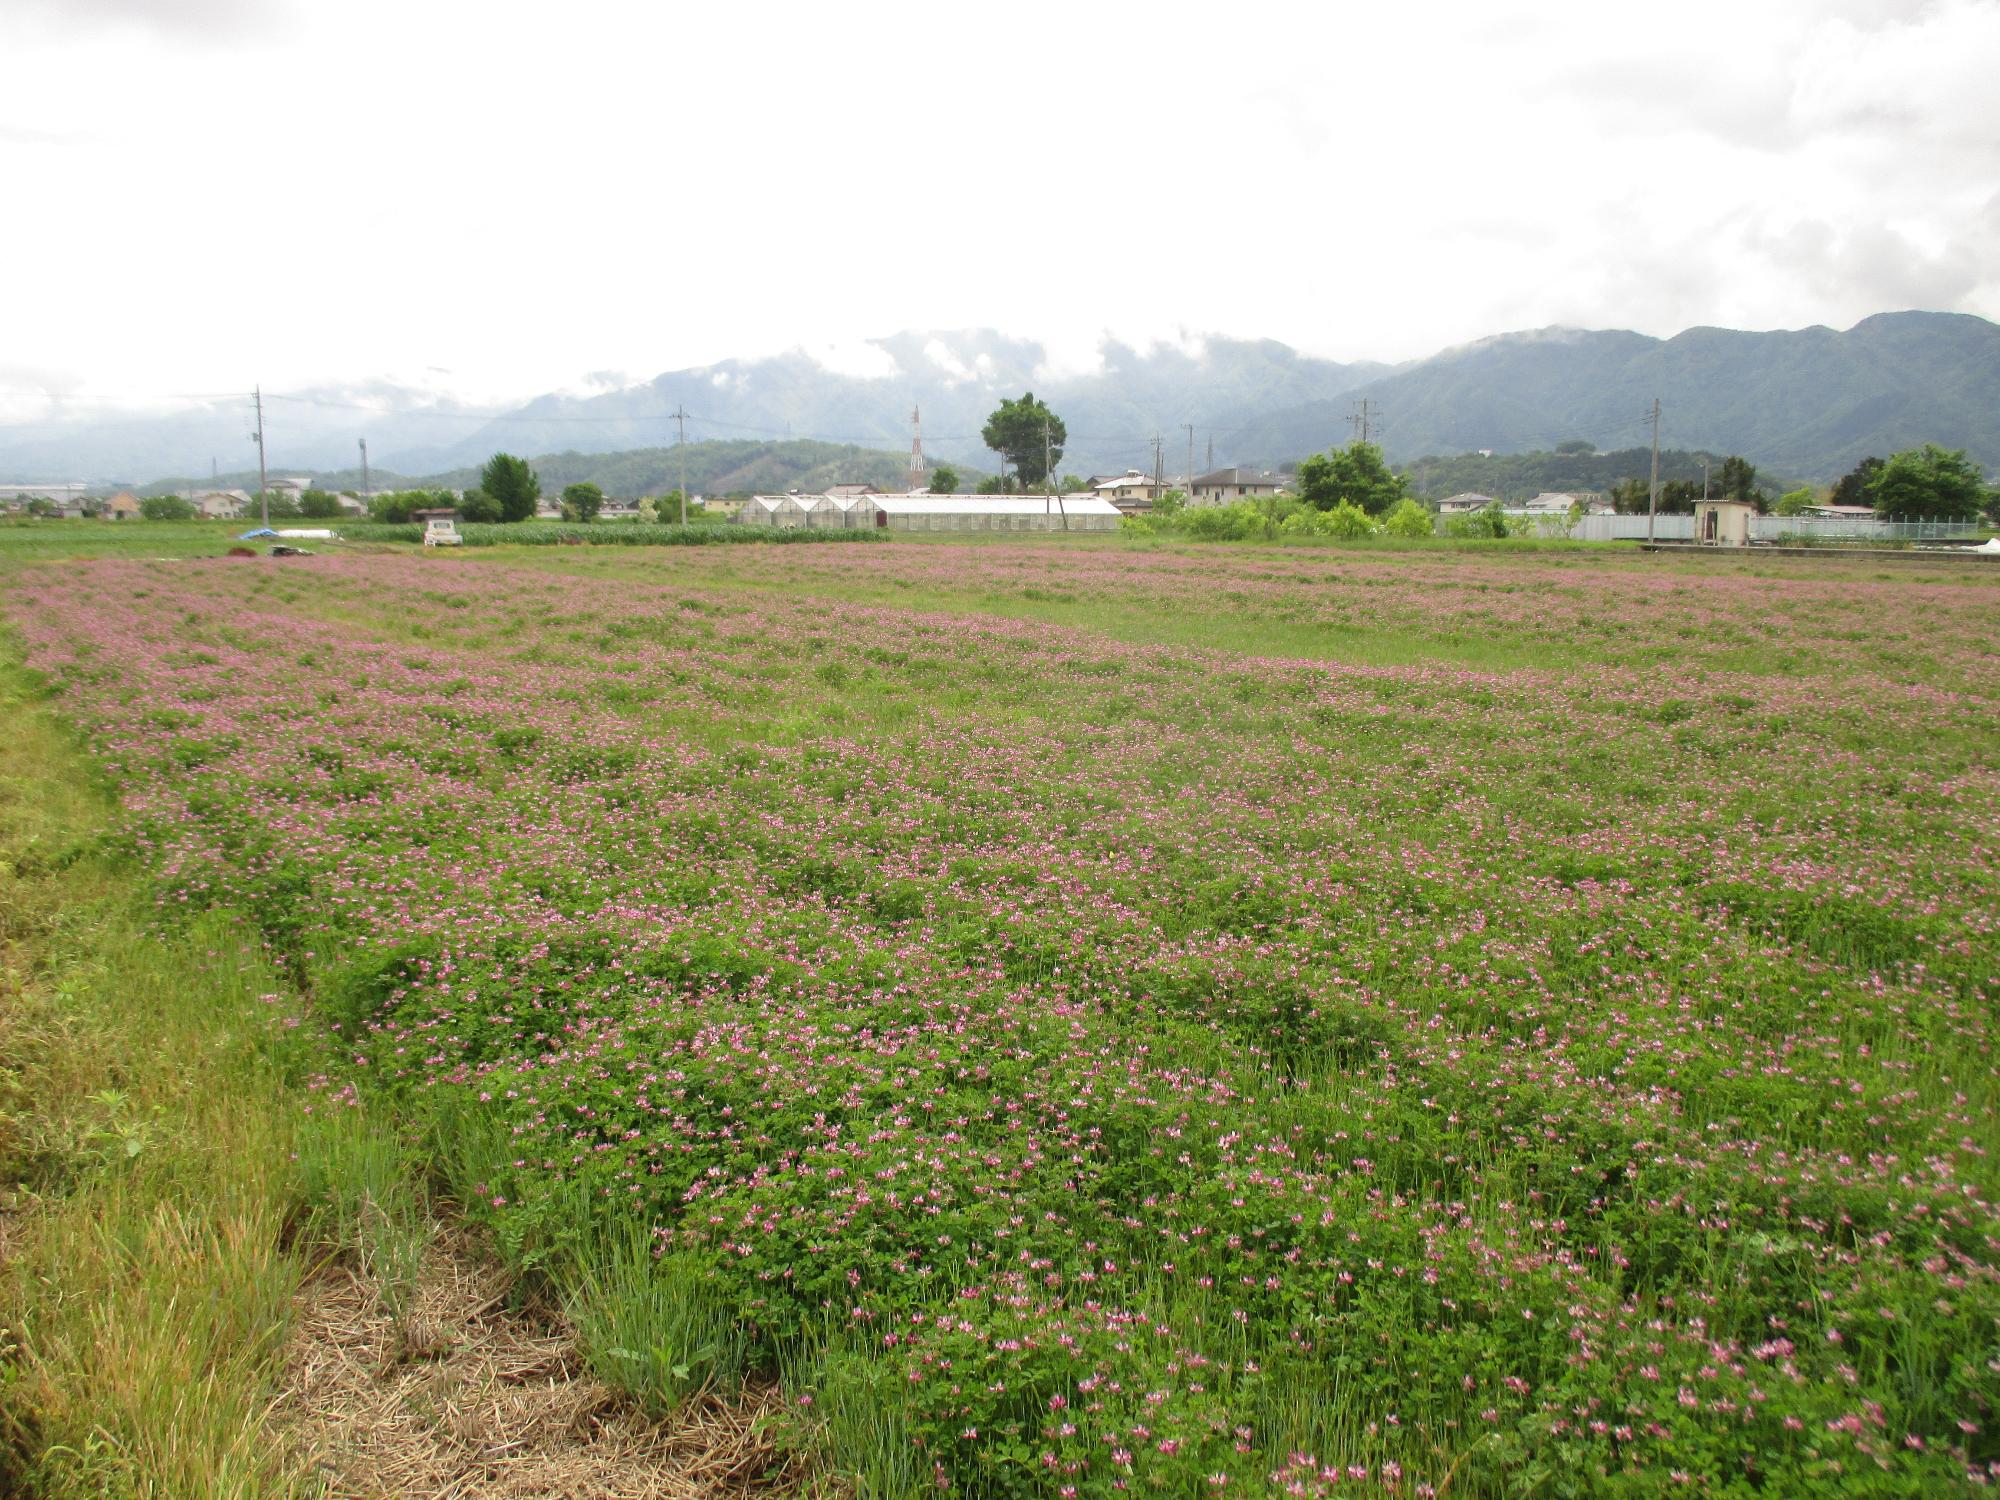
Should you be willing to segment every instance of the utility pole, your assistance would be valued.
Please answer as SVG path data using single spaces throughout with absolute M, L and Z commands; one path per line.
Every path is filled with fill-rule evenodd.
M 1707 501 L 1710 495 L 1709 478 L 1711 458 L 1705 455 L 1702 460 L 1702 465 L 1704 473 L 1703 492 L 1703 500 Z
M 1214 468 L 1214 448 L 1212 432 L 1207 438 L 1206 455 L 1206 471 L 1213 472 Z
M 1162 449 L 1163 437 L 1156 432 L 1151 440 L 1154 456 L 1153 488 L 1156 502 L 1162 487 L 1163 469 Z
M 1045 418 L 1044 425 L 1045 472 L 1045 516 L 1049 513 L 1051 498 L 1062 520 L 1062 528 L 1066 533 L 1068 529 L 1066 506 L 1061 495 L 1057 492 L 1053 474 L 1052 444 L 1050 423 Z
M 914 493 L 925 488 L 924 476 L 926 467 L 922 449 L 921 434 L 920 407 L 912 405 L 913 437 L 912 451 L 909 467 L 909 490 Z
M 1048 470 L 1054 467 L 1054 460 L 1047 455 L 1051 448 L 1048 442 L 1048 419 L 1045 415 L 1042 419 L 1042 514 L 1048 514 L 1048 497 L 1056 492 L 1056 487 L 1048 481 Z M 1068 512 L 1064 512 L 1064 516 L 1068 516 Z
M 1655 522 L 1659 492 L 1659 432 L 1661 409 L 1660 400 L 1656 397 L 1652 405 L 1650 416 L 1652 426 L 1651 461 L 1647 539 L 1649 547 L 1655 543 Z
M 367 505 L 371 492 L 366 440 L 362 438 L 358 440 L 363 481 L 362 494 L 363 505 Z
M 1365 444 L 1369 441 L 1371 426 L 1371 401 L 1364 397 L 1359 403 L 1357 412 L 1348 419 L 1351 427 L 1357 432 L 1358 441 Z
M 1191 493 L 1194 481 L 1193 466 L 1194 442 L 1194 423 L 1183 423 L 1188 435 L 1188 461 L 1185 482 Z
M 256 414 L 256 430 L 252 438 L 259 450 L 259 457 L 261 526 L 268 529 L 269 517 L 268 483 L 263 419 L 261 401 L 261 385 L 253 391 Z
M 679 492 L 680 498 L 680 525 L 687 525 L 687 487 L 685 445 L 685 421 L 688 415 L 682 406 L 677 405 L 677 411 L 671 415 L 677 423 L 680 478 Z

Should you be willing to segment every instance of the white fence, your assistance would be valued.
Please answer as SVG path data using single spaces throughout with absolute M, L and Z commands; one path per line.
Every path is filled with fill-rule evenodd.
M 1980 539 L 1984 532 L 1977 523 L 1930 521 L 1895 521 L 1765 515 L 1751 518 L 1752 541 L 1774 543 L 1791 536 L 1816 541 L 1890 542 Z M 1572 524 L 1561 514 L 1508 512 L 1509 525 L 1526 533 L 1588 541 L 1645 540 L 1648 536 L 1648 518 L 1644 515 L 1599 515 L 1583 517 Z M 1694 540 L 1694 516 L 1684 514 L 1654 516 L 1652 537 L 1667 542 Z M 1438 530 L 1444 531 L 1443 517 Z

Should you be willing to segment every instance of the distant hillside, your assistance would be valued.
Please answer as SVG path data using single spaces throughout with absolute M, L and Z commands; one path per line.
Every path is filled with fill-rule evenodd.
M 1510 452 L 1551 449 L 1566 439 L 1585 438 L 1604 448 L 1628 446 L 1646 439 L 1645 413 L 1656 394 L 1663 403 L 1662 438 L 1674 447 L 1743 454 L 1761 467 L 1824 481 L 1847 471 L 1860 459 L 1931 441 L 1967 450 L 1988 470 L 2000 466 L 2000 326 L 1968 315 L 1908 312 L 1873 316 L 1844 333 L 1825 328 L 1762 333 L 1696 328 L 1664 341 L 1629 332 L 1554 330 L 1497 337 L 1445 353 L 1368 384 L 1335 402 L 1307 403 L 1252 423 L 1234 444 L 1249 462 L 1280 463 L 1326 447 L 1357 399 L 1366 397 L 1380 414 L 1382 441 L 1392 459 L 1483 449 Z
M 1630 448 L 1606 453 L 1572 454 L 1541 452 L 1518 454 L 1431 456 L 1411 461 L 1405 470 L 1417 494 L 1438 500 L 1462 492 L 1477 492 L 1507 501 L 1533 498 L 1543 492 L 1609 491 L 1618 481 L 1650 474 L 1650 448 Z M 1718 480 L 1723 454 L 1663 449 L 1660 458 L 1660 480 L 1702 480 L 1704 457 L 1710 461 L 1710 478 Z M 1759 468 L 1757 488 L 1775 496 L 1794 486 L 1788 477 Z
M 805 440 L 785 442 L 739 440 L 690 442 L 685 449 L 687 480 L 692 494 L 721 495 L 742 492 L 780 493 L 790 489 L 820 490 L 837 483 L 871 483 L 884 490 L 900 491 L 908 486 L 908 455 Z M 599 455 L 567 451 L 530 460 L 549 496 L 571 483 L 593 482 L 612 497 L 631 498 L 665 493 L 679 486 L 682 453 L 669 445 Z M 465 489 L 478 483 L 479 468 L 473 465 L 432 475 L 424 482 Z
M 616 450 L 665 443 L 675 434 L 671 413 L 682 407 L 692 414 L 689 431 L 702 437 L 810 438 L 907 453 L 913 408 L 921 408 L 926 453 L 932 460 L 992 469 L 996 462 L 979 433 L 999 400 L 1031 389 L 1062 416 L 1070 434 L 1060 468 L 1078 475 L 1153 466 L 1152 436 L 1166 436 L 1166 462 L 1177 470 L 1186 464 L 1182 423 L 1193 421 L 1201 439 L 1241 426 L 1245 414 L 1330 398 L 1387 369 L 1381 365 L 1345 365 L 1304 356 L 1276 341 L 1213 339 L 1189 350 L 1170 346 L 1140 351 L 1109 340 L 1098 349 L 1099 368 L 1079 374 L 1050 373 L 1044 346 L 983 330 L 906 333 L 868 343 L 868 374 L 841 373 L 802 351 L 668 372 L 643 385 L 586 397 L 542 396 L 456 441 L 442 466 L 473 463 L 491 451 Z
M 687 443 L 684 455 L 690 491 L 703 495 L 821 489 L 837 483 L 871 483 L 886 491 L 899 491 L 906 486 L 908 455 L 812 441 L 773 442 L 741 440 Z M 682 453 L 672 446 L 596 454 L 569 451 L 530 458 L 546 496 L 553 497 L 568 483 L 593 482 L 612 498 L 635 498 L 666 493 L 678 487 Z M 480 466 L 472 465 L 419 476 L 371 467 L 369 480 L 376 489 L 419 486 L 471 487 L 479 483 Z M 363 482 L 359 468 L 311 471 L 316 485 L 331 490 L 358 490 Z M 169 493 L 193 483 L 204 486 L 210 481 L 184 477 L 147 484 L 138 492 L 143 495 Z M 222 484 L 255 491 L 258 479 L 254 470 L 220 476 Z M 975 481 L 982 473 L 959 465 L 962 477 Z
M 1966 449 L 1988 469 L 2000 468 L 2000 326 L 1969 315 L 1908 312 L 1874 316 L 1841 333 L 1824 327 L 1767 333 L 1698 328 L 1664 340 L 1630 332 L 1557 329 L 1500 335 L 1399 367 L 1312 359 L 1274 341 L 1215 338 L 1141 349 L 1104 341 L 1090 370 L 1063 372 L 1042 345 L 984 330 L 902 333 L 823 359 L 803 350 L 668 372 L 642 383 L 589 395 L 549 394 L 507 410 L 458 406 L 432 393 L 372 385 L 265 396 L 272 473 L 350 467 L 363 437 L 378 471 L 417 475 L 469 470 L 495 452 L 598 455 L 660 449 L 678 436 L 671 412 L 686 409 L 688 438 L 711 444 L 818 443 L 827 455 L 786 474 L 802 485 L 835 451 L 897 455 L 908 453 L 911 408 L 921 408 L 926 456 L 966 469 L 995 467 L 979 431 L 999 400 L 1031 389 L 1064 418 L 1069 435 L 1060 470 L 1077 475 L 1153 467 L 1156 436 L 1170 474 L 1188 465 L 1190 423 L 1196 464 L 1280 466 L 1346 441 L 1357 401 L 1369 399 L 1373 427 L 1394 460 L 1472 451 L 1533 453 L 1579 437 L 1610 451 L 1646 441 L 1645 413 L 1656 394 L 1663 402 L 1662 440 L 1673 449 L 1742 454 L 1764 470 L 1828 481 L 1864 458 L 1931 441 Z M 53 422 L 0 432 L 0 480 L 133 481 L 168 473 L 207 475 L 211 456 L 240 473 L 246 456 L 247 402 L 235 400 L 163 416 Z M 779 471 L 753 469 L 732 478 L 721 460 L 704 487 L 778 487 Z M 613 480 L 623 490 L 658 487 L 643 470 Z

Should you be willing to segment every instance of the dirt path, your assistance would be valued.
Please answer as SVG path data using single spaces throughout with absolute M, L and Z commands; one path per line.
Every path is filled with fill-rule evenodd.
M 338 1500 L 469 1500 L 473 1497 L 563 1497 L 567 1500 L 690 1500 L 694 1497 L 775 1495 L 797 1489 L 799 1478 L 769 1436 L 775 1391 L 730 1401 L 696 1399 L 669 1425 L 646 1420 L 588 1374 L 561 1326 L 508 1308 L 507 1275 L 465 1242 L 443 1235 L 432 1243 L 406 1317 L 398 1322 L 369 1281 L 347 1266 L 332 1266 L 306 1283 L 296 1310 L 275 1425 L 309 1452 Z

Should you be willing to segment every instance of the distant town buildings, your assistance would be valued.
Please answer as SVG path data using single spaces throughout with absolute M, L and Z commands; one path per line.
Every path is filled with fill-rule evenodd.
M 1286 493 L 1284 478 L 1269 472 L 1232 467 L 1220 469 L 1196 477 L 1189 483 L 1188 496 L 1191 503 L 1203 505 L 1232 503 L 1247 498 L 1262 498 Z
M 1107 532 L 1116 530 L 1122 511 L 1108 500 L 1084 494 L 998 495 L 867 494 L 863 495 L 796 494 L 758 495 L 743 501 L 734 518 L 737 524 L 799 529 L 869 529 L 929 532 Z

